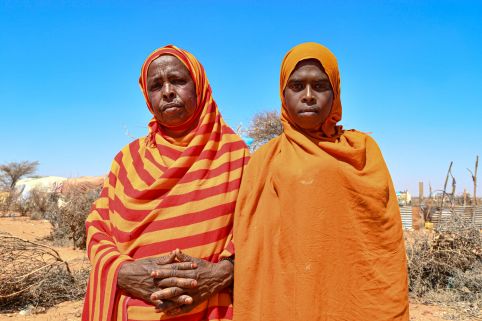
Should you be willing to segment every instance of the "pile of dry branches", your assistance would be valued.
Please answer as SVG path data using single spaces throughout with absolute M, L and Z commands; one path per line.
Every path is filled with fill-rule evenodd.
M 72 273 L 67 263 L 61 259 L 57 251 L 45 245 L 6 235 L 0 235 L 0 311 L 5 312 L 12 311 L 29 305 L 49 307 L 64 301 L 82 298 L 85 292 L 85 281 L 87 276 L 85 271 Z
M 415 231 L 406 235 L 406 244 L 409 274 L 409 287 L 412 294 L 417 297 L 430 301 L 434 301 L 427 298 L 435 298 L 434 293 L 444 293 L 447 301 L 468 302 L 478 309 L 482 308 L 482 239 L 480 230 L 473 224 L 454 212 L 448 221 L 439 225 L 435 231 Z M 442 301 L 439 294 L 437 301 L 441 303 L 450 303 Z

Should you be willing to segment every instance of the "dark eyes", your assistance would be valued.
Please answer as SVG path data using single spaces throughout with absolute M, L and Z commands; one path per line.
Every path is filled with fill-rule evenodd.
M 320 82 L 322 83 L 317 83 L 313 85 L 313 88 L 316 90 L 321 90 L 319 91 L 326 90 L 330 89 L 330 86 L 328 82 Z
M 295 91 L 300 91 L 304 89 L 304 85 L 301 83 L 291 83 L 289 86 L 289 88 Z
M 172 79 L 171 82 L 172 84 L 177 85 L 183 85 L 187 83 L 188 82 L 184 79 L 178 78 L 174 79 Z
M 186 84 L 187 82 L 187 80 L 180 78 L 173 78 L 168 80 L 171 85 L 177 86 L 181 86 Z M 162 89 L 164 83 L 158 82 L 149 87 L 150 91 L 157 91 Z
M 156 91 L 161 89 L 162 87 L 162 85 L 160 84 L 153 84 L 155 85 L 151 85 L 149 88 L 150 91 Z
M 316 91 L 323 91 L 330 90 L 330 86 L 329 82 L 325 81 L 321 81 L 319 82 L 315 82 L 315 83 L 311 85 L 311 88 Z M 305 89 L 305 84 L 301 82 L 293 82 L 288 85 L 290 89 L 297 92 Z

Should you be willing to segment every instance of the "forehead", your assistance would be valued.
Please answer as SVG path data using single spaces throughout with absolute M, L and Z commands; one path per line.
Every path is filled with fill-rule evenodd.
M 324 79 L 328 79 L 328 76 L 326 74 L 322 65 L 318 60 L 314 59 L 308 59 L 298 62 L 298 63 L 294 69 L 290 76 L 290 80 L 291 79 L 295 77 L 297 78 L 305 76 L 313 76 L 320 77 Z
M 147 73 L 148 78 L 154 77 L 160 74 L 165 73 L 178 73 L 187 75 L 191 76 L 189 72 L 185 65 L 176 57 L 171 55 L 162 55 L 157 58 L 150 63 Z

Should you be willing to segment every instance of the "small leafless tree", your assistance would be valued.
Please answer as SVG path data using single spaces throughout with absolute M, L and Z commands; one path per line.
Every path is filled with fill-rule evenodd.
M 11 162 L 0 166 L 0 186 L 8 190 L 13 190 L 20 179 L 28 175 L 35 173 L 39 164 L 37 161 L 29 162 L 31 161 L 24 161 L 22 162 Z
M 283 131 L 283 127 L 281 122 L 279 113 L 276 111 L 264 111 L 266 112 L 257 113 L 253 118 L 247 133 L 249 137 L 253 138 L 253 142 L 251 146 L 251 150 L 255 150 L 272 139 L 280 135 Z
M 0 191 L 6 191 L 7 195 L 2 204 L 0 204 L 0 209 L 2 212 L 11 210 L 12 205 L 15 205 L 19 196 L 19 192 L 15 188 L 18 181 L 25 176 L 33 174 L 37 170 L 38 162 L 36 161 L 32 162 L 28 161 L 24 161 L 22 162 L 11 162 L 6 164 L 0 165 Z

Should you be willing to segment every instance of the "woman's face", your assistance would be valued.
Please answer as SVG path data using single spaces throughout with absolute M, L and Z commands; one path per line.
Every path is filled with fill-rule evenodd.
M 284 90 L 284 97 L 289 117 L 293 121 L 301 128 L 308 131 L 318 131 L 330 112 L 333 101 L 333 93 L 329 79 L 323 69 L 322 65 L 315 59 L 309 59 L 299 62 L 289 78 L 286 86 Z
M 160 124 L 169 127 L 180 125 L 187 121 L 194 113 L 197 105 L 195 84 L 188 70 L 182 62 L 177 58 L 171 55 L 162 55 L 150 63 L 147 74 L 147 92 L 153 111 L 155 117 Z

